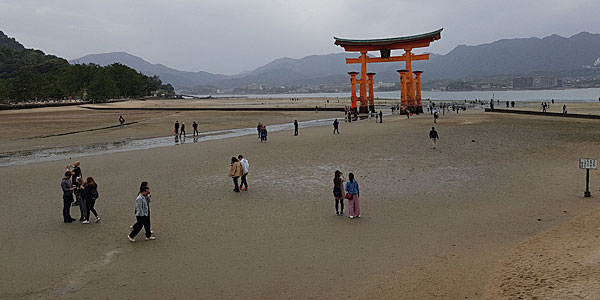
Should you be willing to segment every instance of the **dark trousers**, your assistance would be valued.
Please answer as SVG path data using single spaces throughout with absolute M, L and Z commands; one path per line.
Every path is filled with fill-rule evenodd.
M 239 191 L 239 189 L 238 180 L 239 176 L 234 176 L 236 177 L 232 177 L 234 184 L 234 191 Z
M 94 214 L 97 219 L 98 215 L 98 214 L 94 208 L 95 202 L 97 200 L 93 199 L 87 199 L 86 202 L 86 220 L 89 221 L 90 213 L 90 211 Z
M 72 218 L 70 215 L 70 209 L 73 201 L 73 197 L 72 194 L 70 195 L 63 195 L 63 218 L 65 222 L 71 222 Z
M 339 135 L 339 131 L 338 127 L 334 127 L 333 133 L 335 134 L 337 132 Z
M 241 176 L 241 182 L 240 187 L 244 188 L 242 187 L 248 188 L 248 184 L 246 180 L 246 177 L 248 173 L 247 173 Z
M 198 129 L 196 128 L 194 128 L 193 135 L 199 135 Z
M 344 199 L 335 199 L 335 205 L 336 213 L 338 213 L 338 212 L 343 214 L 344 208 Z M 339 211 L 338 208 L 340 205 L 341 207 L 341 208 Z
M 295 127 L 294 134 L 296 137 L 298 134 L 298 129 L 299 128 Z
M 151 237 L 150 220 L 150 216 L 136 216 L 136 222 L 133 226 L 133 229 L 129 236 L 133 238 L 141 231 L 142 227 L 145 229 L 146 237 L 149 238 Z

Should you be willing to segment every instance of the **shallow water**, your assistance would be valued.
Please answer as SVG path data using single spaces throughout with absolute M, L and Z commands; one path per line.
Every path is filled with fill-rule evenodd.
M 174 146 L 189 143 L 195 143 L 257 134 L 256 128 L 241 128 L 237 129 L 202 132 L 196 137 L 189 136 L 180 138 L 177 136 L 171 136 L 134 140 L 127 140 L 118 142 L 87 145 L 28 151 L 21 151 L 4 154 L 0 154 L 0 167 L 3 167 L 67 159 L 73 159 L 81 157 L 107 154 L 148 149 L 161 147 Z M 332 125 L 335 118 L 328 118 L 299 122 L 299 128 L 319 126 Z M 288 123 L 267 126 L 268 132 L 274 132 L 288 130 L 293 130 L 293 123 Z M 343 122 L 343 118 L 338 118 L 339 122 Z
M 458 91 L 454 92 L 442 91 L 422 91 L 422 98 L 426 99 L 447 101 L 460 100 L 472 100 L 479 99 L 485 101 L 492 99 L 523 101 L 550 101 L 553 99 L 557 101 L 575 101 L 598 102 L 600 95 L 600 88 L 583 88 L 579 89 L 549 90 L 526 90 L 474 91 Z M 250 94 L 246 95 L 211 95 L 217 97 L 261 98 L 280 98 L 284 99 L 295 98 L 320 98 L 349 99 L 351 92 L 344 92 L 340 93 L 321 93 L 299 94 L 266 94 L 254 95 Z M 374 92 L 376 98 L 395 99 L 400 99 L 400 91 L 387 91 L 383 92 Z M 197 96 L 204 97 L 209 95 L 199 95 Z

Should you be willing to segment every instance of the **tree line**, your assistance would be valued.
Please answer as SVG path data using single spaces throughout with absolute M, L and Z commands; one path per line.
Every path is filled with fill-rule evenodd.
M 175 89 L 169 84 L 164 85 L 157 76 L 146 76 L 127 66 L 117 63 L 103 67 L 95 64 L 80 64 L 72 65 L 65 59 L 51 55 L 47 55 L 39 50 L 25 49 L 21 50 L 8 48 L 0 46 L 0 102 L 40 100 L 81 99 L 101 101 L 113 98 L 130 97 L 141 97 L 150 95 L 156 91 L 167 94 L 173 94 Z

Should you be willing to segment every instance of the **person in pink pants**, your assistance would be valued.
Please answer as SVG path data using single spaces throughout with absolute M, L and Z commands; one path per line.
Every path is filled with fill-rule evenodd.
M 360 210 L 359 197 L 360 195 L 358 182 L 355 179 L 353 173 L 348 173 L 349 179 L 345 186 L 348 202 L 348 217 L 352 219 L 353 218 L 361 218 Z M 351 198 L 348 194 L 352 194 Z

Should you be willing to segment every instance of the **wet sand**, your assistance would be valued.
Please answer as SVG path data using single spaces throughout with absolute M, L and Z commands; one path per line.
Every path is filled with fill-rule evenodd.
M 578 169 L 577 158 L 596 156 L 600 140 L 597 121 L 489 114 L 474 111 L 443 116 L 437 126 L 441 139 L 438 149 L 431 149 L 427 134 L 433 122 L 428 114 L 408 119 L 398 116 L 386 117 L 382 125 L 371 121 L 341 123 L 339 135 L 331 135 L 332 127 L 305 128 L 295 138 L 292 131 L 271 133 L 267 144 L 252 136 L 82 158 L 83 176 L 93 176 L 99 184 L 100 198 L 95 205 L 103 220 L 99 224 L 62 224 L 60 179 L 68 160 L 0 168 L 0 223 L 5 233 L 0 235 L 1 255 L 0 299 L 96 298 L 297 299 L 355 298 L 360 299 L 482 299 L 498 271 L 497 265 L 522 244 L 597 207 L 595 200 L 583 197 L 584 173 Z M 330 182 L 335 169 L 355 173 L 360 184 L 362 218 L 354 220 L 335 216 Z M 172 129 L 173 116 L 154 112 L 134 118 L 158 120 L 139 127 L 57 137 L 49 145 L 102 140 L 115 140 L 132 135 L 143 137 Z M 158 240 L 130 243 L 125 237 L 132 222 L 135 195 L 141 181 L 148 180 L 152 188 L 152 226 Z M 227 176 L 229 158 L 240 153 L 250 159 L 249 192 L 233 193 L 231 180 Z M 220 126 L 253 127 L 259 118 L 250 114 L 240 118 L 212 113 L 202 121 Z M 34 137 L 31 144 L 25 140 L 26 130 L 20 133 L 2 131 L 3 142 L 3 150 L 40 145 Z M 117 118 L 111 113 L 98 116 L 86 126 L 94 127 Z M 71 111 L 41 112 L 38 117 L 52 119 L 53 114 L 71 115 Z M 297 116 L 275 113 L 267 124 Z M 27 127 L 5 116 L 2 122 L 14 121 L 12 129 Z M 598 173 L 592 173 L 592 186 L 597 186 Z M 72 216 L 79 217 L 78 208 L 72 208 Z M 303 112 L 298 118 L 313 116 Z

